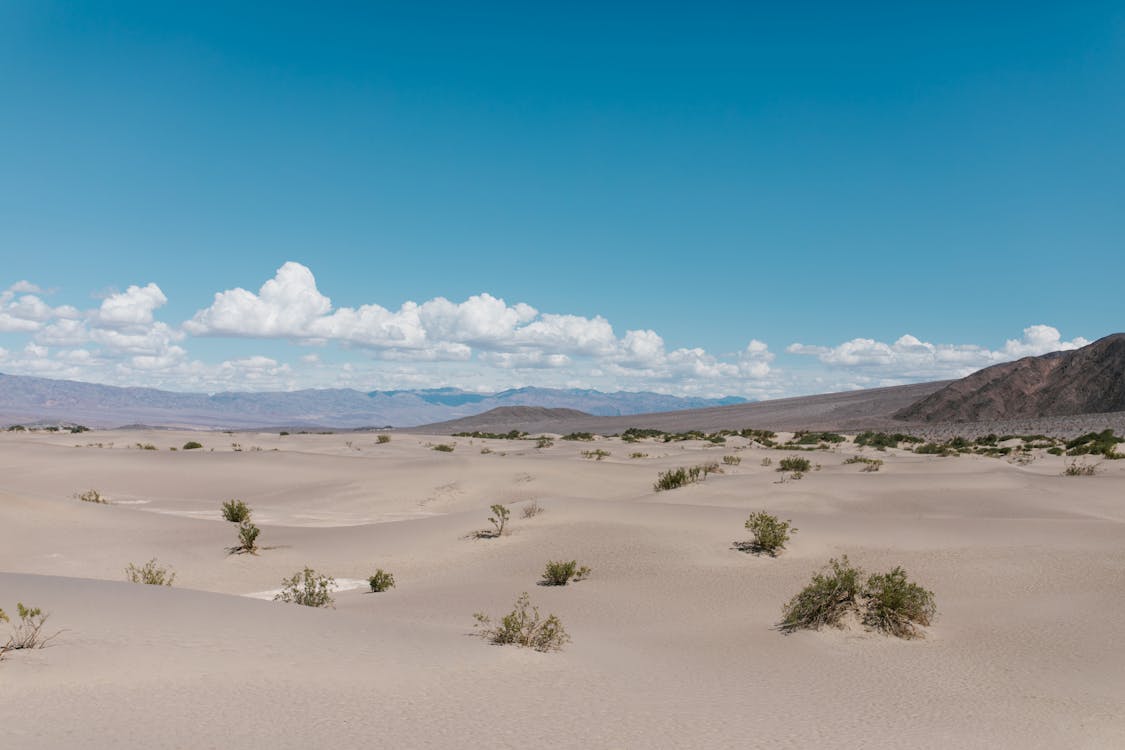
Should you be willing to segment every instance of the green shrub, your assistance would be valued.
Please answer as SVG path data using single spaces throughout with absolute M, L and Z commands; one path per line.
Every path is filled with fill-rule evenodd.
M 839 443 L 843 442 L 847 439 L 842 435 L 830 432 L 819 432 L 797 431 L 789 443 L 799 445 L 818 445 L 821 443 Z
M 906 572 L 899 566 L 888 573 L 870 576 L 863 590 L 864 597 L 862 619 L 865 626 L 903 638 L 912 638 L 919 635 L 915 625 L 928 626 L 936 612 L 934 594 L 918 585 L 907 580 Z
M 915 453 L 920 454 L 924 454 L 937 455 L 945 457 L 954 456 L 958 455 L 958 451 L 948 444 L 940 444 L 931 442 L 920 445 L 914 449 Z
M 510 510 L 502 504 L 494 504 L 489 507 L 493 515 L 488 518 L 489 522 L 493 524 L 495 531 L 494 536 L 499 537 L 505 533 L 506 525 L 510 518 Z
M 382 445 L 391 442 L 391 436 L 387 434 L 380 434 L 376 436 L 376 444 Z
M 632 459 L 642 459 L 648 457 L 648 453 L 638 452 L 632 452 L 629 457 Z
M 46 644 L 58 636 L 59 632 L 48 636 L 43 633 L 43 629 L 50 615 L 42 613 L 41 608 L 33 607 L 27 607 L 21 602 L 17 602 L 17 621 L 13 627 L 8 641 L 4 648 L 8 650 L 39 649 L 44 648 Z
M 260 529 L 248 520 L 243 520 L 239 526 L 239 540 L 240 544 L 234 548 L 236 552 L 242 552 L 254 554 L 257 550 L 256 540 L 260 533 Z
M 588 459 L 593 459 L 597 461 L 601 461 L 606 457 L 611 455 L 610 452 L 600 449 L 589 451 L 582 451 L 581 455 Z
M 858 446 L 869 446 L 882 451 L 888 448 L 897 448 L 900 442 L 904 442 L 913 444 L 926 442 L 923 439 L 915 436 L 899 433 L 890 434 L 882 432 L 867 431 L 857 435 L 854 443 Z
M 171 569 L 158 566 L 155 557 L 139 568 L 131 562 L 125 570 L 126 579 L 130 582 L 151 585 L 159 585 L 171 587 L 176 575 Z
M 529 595 L 524 591 L 516 601 L 513 611 L 503 617 L 498 625 L 493 625 L 490 617 L 480 612 L 473 614 L 478 635 L 496 644 L 513 644 L 523 647 L 529 647 L 542 652 L 559 650 L 571 640 L 558 617 L 551 613 L 545 620 L 540 616 L 539 609 L 530 604 Z
M 384 592 L 395 586 L 395 580 L 393 574 L 378 568 L 375 573 L 367 579 L 372 593 Z
M 685 485 L 702 481 L 711 473 L 722 473 L 717 463 L 711 463 L 689 467 L 680 467 L 659 473 L 658 478 L 654 485 L 654 491 L 663 491 L 678 488 Z
M 99 493 L 96 489 L 91 489 L 78 495 L 78 499 L 82 501 L 97 504 L 108 504 L 109 502 L 107 498 Z
M 564 440 L 575 441 L 594 441 L 594 435 L 589 432 L 574 432 L 560 437 Z
M 809 471 L 812 467 L 811 463 L 808 459 L 796 456 L 789 456 L 780 460 L 777 471 L 782 472 L 792 472 L 796 474 L 802 474 Z
M 733 455 L 725 455 L 722 459 L 723 464 L 727 465 L 738 466 L 741 462 L 741 457 Z
M 223 503 L 221 507 L 221 511 L 224 518 L 227 522 L 240 523 L 251 520 L 251 510 L 242 500 L 232 499 Z
M 1118 443 L 1125 442 L 1125 438 L 1117 438 L 1111 428 L 1098 433 L 1091 432 L 1066 442 L 1067 455 L 1073 456 L 1095 454 L 1100 454 L 1107 458 L 1121 458 L 1123 454 L 1117 454 L 1116 449 Z
M 1063 455 L 1064 449 L 1058 446 L 1054 446 L 1047 449 L 1047 453 L 1052 455 L 1059 456 Z
M 448 444 L 437 444 L 431 447 L 433 450 L 441 452 L 453 452 L 455 447 L 454 445 Z
M 182 447 L 183 450 L 190 450 L 199 449 L 203 448 L 202 444 L 198 442 L 194 441 L 187 441 Z
M 780 629 L 790 632 L 800 629 L 818 629 L 827 625 L 836 626 L 849 611 L 854 611 L 860 590 L 862 570 L 852 567 L 846 555 L 839 560 L 830 559 L 827 571 L 815 574 L 809 584 L 783 607 Z
M 565 586 L 573 578 L 576 583 L 590 576 L 590 568 L 583 566 L 579 567 L 575 560 L 570 561 L 549 561 L 546 565 L 542 580 L 543 585 L 556 586 Z
M 333 577 L 320 574 L 306 566 L 303 571 L 295 574 L 290 578 L 282 580 L 283 586 L 281 592 L 274 597 L 274 601 L 279 601 L 312 607 L 334 607 L 334 598 L 330 595 L 336 581 Z
M 791 526 L 791 520 L 781 521 L 775 516 L 763 511 L 751 515 L 745 523 L 745 527 L 752 532 L 754 538 L 752 548 L 765 552 L 772 556 L 776 556 L 778 550 L 783 549 L 793 534 L 797 532 L 796 528 Z

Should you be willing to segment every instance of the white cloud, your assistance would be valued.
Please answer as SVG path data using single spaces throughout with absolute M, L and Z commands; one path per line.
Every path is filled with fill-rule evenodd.
M 92 317 L 91 322 L 98 327 L 113 328 L 151 325 L 154 320 L 153 311 L 167 303 L 167 298 L 155 283 L 149 283 L 145 287 L 129 286 L 125 292 L 110 295 L 103 300 L 100 307 Z
M 821 362 L 831 366 L 879 371 L 888 377 L 907 378 L 947 378 L 962 377 L 984 367 L 1026 356 L 1035 356 L 1055 351 L 1076 349 L 1089 343 L 1085 338 L 1077 337 L 1065 342 L 1057 329 L 1044 325 L 1034 325 L 1024 329 L 1022 339 L 1009 339 L 999 351 L 972 344 L 932 344 L 907 334 L 890 344 L 867 338 L 856 338 L 833 347 L 813 346 L 795 343 L 785 349 L 792 354 L 814 356 Z

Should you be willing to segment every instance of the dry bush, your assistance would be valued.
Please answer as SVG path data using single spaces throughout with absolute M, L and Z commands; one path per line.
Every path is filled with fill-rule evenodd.
M 536 449 L 542 449 L 551 447 L 554 445 L 554 441 L 552 438 L 545 436 L 541 436 L 536 439 Z
M 43 629 L 50 615 L 42 613 L 40 608 L 28 608 L 21 602 L 17 602 L 17 621 L 3 650 L 40 649 L 59 635 L 62 631 L 49 635 L 44 635 Z M 5 616 L 5 620 L 9 619 Z
M 1076 459 L 1067 463 L 1063 472 L 1063 476 L 1092 476 L 1096 474 L 1097 470 L 1097 464 L 1091 464 L 1081 463 Z
M 108 504 L 109 500 L 95 489 L 91 489 L 77 495 L 77 498 L 82 501 L 97 504 Z
M 551 613 L 546 619 L 542 618 L 537 607 L 531 606 L 528 593 L 523 592 L 517 600 L 513 610 L 502 618 L 499 624 L 493 625 L 490 616 L 479 612 L 474 614 L 475 626 L 478 635 L 496 644 L 513 644 L 523 647 L 529 647 L 542 652 L 560 650 L 570 639 L 558 617 Z
M 171 587 L 175 578 L 175 573 L 171 569 L 157 565 L 156 558 L 153 558 L 139 568 L 131 562 L 125 570 L 126 579 L 130 582 L 151 585 L 159 585 Z
M 775 516 L 763 511 L 751 515 L 745 523 L 745 527 L 752 532 L 754 539 L 750 546 L 753 550 L 765 552 L 771 556 L 776 556 L 778 550 L 783 549 L 793 534 L 797 532 L 796 528 L 791 526 L 791 520 L 781 521 Z
M 585 451 L 580 452 L 582 456 L 588 459 L 593 459 L 597 461 L 601 461 L 606 457 L 611 455 L 610 452 L 600 449 L 595 449 L 597 450 Z
M 630 459 L 642 459 L 648 457 L 648 453 L 638 452 L 634 452 L 629 455 Z
M 738 466 L 741 462 L 741 457 L 733 455 L 724 455 L 722 459 L 723 464 L 727 465 Z
M 529 519 L 534 517 L 544 512 L 545 510 L 538 502 L 537 500 L 533 500 L 522 507 L 521 514 L 522 518 Z
M 877 459 L 860 456 L 854 456 L 847 459 L 843 462 L 845 465 L 856 464 L 863 464 L 861 471 L 866 472 L 876 472 L 884 463 L 882 459 Z
M 330 595 L 336 581 L 333 577 L 320 574 L 306 566 L 302 571 L 295 574 L 290 578 L 284 579 L 282 591 L 274 597 L 274 601 L 288 602 L 311 607 L 329 607 L 334 608 L 334 598 Z
M 763 467 L 768 467 L 772 465 L 772 458 L 766 457 L 761 460 L 760 465 Z
M 541 581 L 543 585 L 554 586 L 565 586 L 572 579 L 577 582 L 587 578 L 591 572 L 590 568 L 586 566 L 579 567 L 576 560 L 569 561 L 549 561 L 546 565 Z

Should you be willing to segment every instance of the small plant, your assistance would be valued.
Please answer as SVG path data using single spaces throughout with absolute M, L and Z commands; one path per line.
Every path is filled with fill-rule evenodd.
M 732 466 L 736 466 L 740 464 L 742 460 L 740 456 L 730 455 L 723 455 L 722 460 L 723 464 Z
M 918 585 L 907 580 L 906 572 L 899 566 L 888 573 L 870 576 L 864 588 L 863 623 L 868 627 L 903 638 L 912 638 L 919 635 L 916 625 L 928 626 L 936 612 L 934 594 Z
M 883 463 L 883 459 L 875 459 L 862 456 L 854 456 L 847 459 L 843 462 L 845 465 L 856 464 L 862 464 L 861 472 L 874 472 L 879 470 Z
M 773 462 L 771 457 L 766 457 L 761 460 L 760 465 L 763 467 L 771 467 Z
M 49 616 L 41 611 L 38 607 L 30 608 L 25 606 L 22 602 L 17 602 L 17 614 L 18 622 L 13 626 L 12 633 L 5 647 L 6 650 L 41 649 L 61 633 L 58 632 L 48 636 L 43 634 L 43 628 Z
M 239 540 L 240 544 L 235 548 L 235 552 L 243 552 L 253 554 L 257 552 L 256 540 L 260 533 L 260 529 L 248 520 L 243 520 L 239 526 Z
M 530 519 L 544 512 L 545 510 L 538 502 L 537 500 L 532 500 L 531 502 L 523 506 L 521 513 L 523 519 Z
M 690 467 L 680 467 L 659 473 L 657 480 L 654 484 L 654 491 L 663 491 L 678 488 L 688 484 L 699 482 L 705 480 L 706 476 L 712 473 L 722 473 L 717 463 L 709 463 Z
M 483 455 L 485 455 L 493 453 L 491 449 L 487 447 L 482 447 L 480 453 Z
M 109 502 L 107 498 L 99 493 L 96 489 L 91 489 L 78 495 L 78 499 L 84 502 L 99 504 L 108 504 Z
M 780 460 L 777 471 L 782 472 L 792 472 L 795 474 L 803 474 L 812 468 L 811 462 L 805 458 L 797 456 L 789 456 Z
M 175 574 L 171 569 L 157 565 L 156 558 L 152 558 L 146 564 L 139 568 L 131 562 L 125 570 L 126 579 L 133 583 L 171 587 L 175 578 Z
M 455 447 L 454 445 L 450 444 L 437 444 L 432 446 L 432 450 L 442 452 L 453 452 Z
M 581 452 L 582 456 L 588 459 L 593 459 L 597 461 L 601 461 L 606 457 L 612 454 L 609 452 L 601 449 L 591 450 Z
M 1063 476 L 1092 476 L 1096 474 L 1097 468 L 1097 464 L 1091 464 L 1081 463 L 1076 459 L 1067 463 L 1063 472 Z
M 232 499 L 223 503 L 221 507 L 222 515 L 226 521 L 236 523 L 242 523 L 250 520 L 251 516 L 251 510 L 242 500 Z
M 752 548 L 766 553 L 772 556 L 776 556 L 778 550 L 783 549 L 793 534 L 797 533 L 797 529 L 791 526 L 791 520 L 781 521 L 775 516 L 763 511 L 751 515 L 745 523 L 745 527 L 752 532 L 754 538 Z
M 815 574 L 809 584 L 783 607 L 783 616 L 779 628 L 788 633 L 798 629 L 818 629 L 826 625 L 837 626 L 846 613 L 855 609 L 861 586 L 860 581 L 862 570 L 852 566 L 846 555 L 839 560 L 831 559 L 828 565 L 829 571 Z
M 306 566 L 303 571 L 295 574 L 290 578 L 282 580 L 283 586 L 281 592 L 274 597 L 274 601 L 279 601 L 312 607 L 334 607 L 334 600 L 331 594 L 336 582 L 333 577 L 320 574 Z
M 630 459 L 642 459 L 648 457 L 648 453 L 638 452 L 634 452 L 629 455 Z
M 386 434 L 379 434 L 376 438 L 376 444 L 386 444 L 391 442 L 391 436 Z
M 502 504 L 494 504 L 489 507 L 493 515 L 488 519 L 493 525 L 496 530 L 494 536 L 498 537 L 503 535 L 505 531 L 506 525 L 510 518 L 510 510 Z
M 541 436 L 536 439 L 536 449 L 542 449 L 552 447 L 554 444 L 554 440 L 549 437 L 545 436 Z
M 384 592 L 395 586 L 395 580 L 393 574 L 378 568 L 375 573 L 367 579 L 370 587 L 371 592 L 376 593 Z
M 201 449 L 204 447 L 201 443 L 194 441 L 188 441 L 182 446 L 182 450 L 190 450 Z
M 575 560 L 569 561 L 549 561 L 546 565 L 542 580 L 543 585 L 554 586 L 565 586 L 572 578 L 576 583 L 588 577 L 591 571 L 589 567 L 583 566 L 579 567 Z
M 559 650 L 571 640 L 558 617 L 551 613 L 546 619 L 542 618 L 537 607 L 531 606 L 528 594 L 524 591 L 517 600 L 513 611 L 503 617 L 498 625 L 493 625 L 490 616 L 479 612 L 474 614 L 476 633 L 496 645 L 513 644 L 523 647 L 529 647 L 542 652 Z

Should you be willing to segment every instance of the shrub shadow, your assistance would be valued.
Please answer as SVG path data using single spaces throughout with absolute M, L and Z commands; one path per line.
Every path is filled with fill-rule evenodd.
M 771 552 L 762 547 L 757 542 L 741 540 L 743 541 L 732 541 L 730 549 L 736 551 L 757 556 L 762 556 L 777 557 L 776 552 Z

